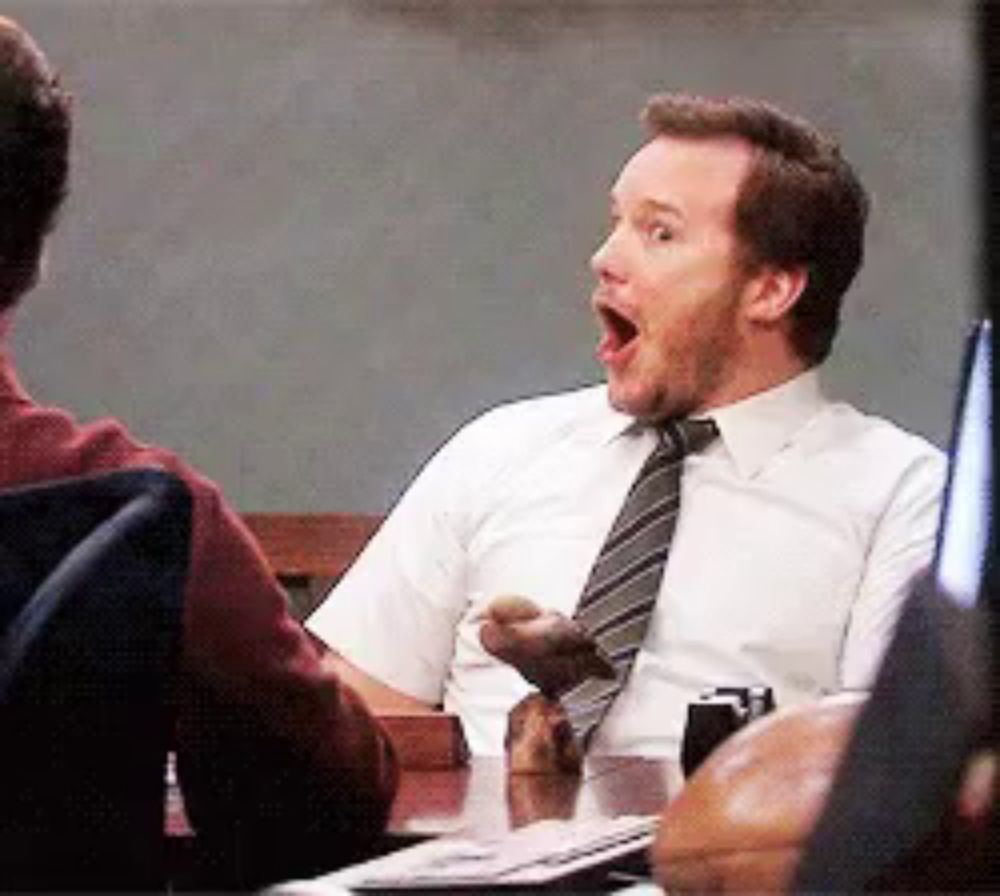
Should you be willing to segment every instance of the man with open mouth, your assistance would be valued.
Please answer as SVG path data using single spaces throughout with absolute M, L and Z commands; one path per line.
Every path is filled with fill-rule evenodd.
M 868 197 L 836 143 L 811 125 L 758 100 L 660 95 L 650 100 L 642 116 L 651 136 L 626 163 L 611 188 L 609 231 L 590 262 L 596 280 L 591 302 L 600 333 L 597 356 L 606 373 L 606 384 L 499 407 L 467 425 L 427 464 L 353 569 L 307 624 L 333 650 L 329 660 L 376 708 L 442 708 L 460 715 L 473 752 L 501 754 L 510 710 L 537 689 L 572 716 L 580 709 L 574 688 L 598 682 L 592 717 L 573 729 L 590 752 L 676 757 L 690 703 L 717 686 L 767 686 L 781 706 L 869 685 L 909 582 L 931 559 L 944 466 L 940 452 L 921 438 L 822 395 L 817 370 L 832 348 L 842 300 L 862 261 Z M 683 476 L 664 502 L 673 507 L 655 563 L 640 562 L 652 587 L 632 644 L 606 644 L 588 608 L 608 593 L 593 585 L 618 536 L 618 521 L 666 433 L 698 427 L 708 438 L 661 466 Z M 633 624 L 638 616 L 630 605 L 618 614 Z

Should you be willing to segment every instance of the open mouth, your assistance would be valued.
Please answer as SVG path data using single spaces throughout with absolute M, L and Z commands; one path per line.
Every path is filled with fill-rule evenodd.
M 622 313 L 607 305 L 601 304 L 597 308 L 604 330 L 604 337 L 599 348 L 602 355 L 616 354 L 633 342 L 638 335 L 638 327 L 633 321 Z

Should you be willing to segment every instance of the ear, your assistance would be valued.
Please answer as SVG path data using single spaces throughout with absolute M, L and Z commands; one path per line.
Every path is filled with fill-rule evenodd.
M 748 292 L 746 307 L 747 318 L 753 322 L 764 324 L 776 323 L 790 312 L 807 284 L 808 275 L 804 267 L 789 269 L 778 269 L 764 266 L 747 284 Z

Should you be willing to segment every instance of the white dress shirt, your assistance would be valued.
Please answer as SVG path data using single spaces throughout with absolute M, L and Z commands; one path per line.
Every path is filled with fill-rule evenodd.
M 822 396 L 814 370 L 773 389 L 711 413 L 721 437 L 684 463 L 681 512 L 650 627 L 628 683 L 597 731 L 591 751 L 676 756 L 689 703 L 708 687 L 770 684 L 780 706 L 870 684 L 910 579 L 931 561 L 945 466 L 942 454 L 923 439 Z M 359 560 L 307 623 L 310 630 L 361 669 L 398 690 L 460 714 L 473 753 L 501 754 L 508 710 L 531 689 L 516 671 L 494 659 L 479 646 L 477 616 L 497 595 L 520 594 L 570 617 L 607 531 L 656 437 L 609 407 L 604 386 L 500 406 L 464 427 L 427 463 Z

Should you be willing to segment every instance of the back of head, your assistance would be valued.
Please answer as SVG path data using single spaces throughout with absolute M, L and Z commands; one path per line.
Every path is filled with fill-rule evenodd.
M 754 157 L 736 202 L 735 229 L 750 268 L 766 264 L 783 270 L 805 269 L 809 280 L 791 312 L 791 338 L 798 355 L 810 366 L 822 362 L 829 353 L 838 326 L 841 300 L 862 263 L 864 231 L 868 209 L 867 195 L 851 166 L 842 156 L 838 145 L 807 122 L 760 101 L 741 98 L 716 99 L 674 94 L 652 96 L 641 117 L 654 136 L 704 138 L 727 137 L 745 140 L 754 149 Z
M 31 37 L 12 20 L 0 16 L 0 210 L 0 310 L 10 307 L 35 284 L 45 237 L 53 227 L 57 213 L 67 192 L 71 122 L 69 97 L 61 88 L 56 75 Z

